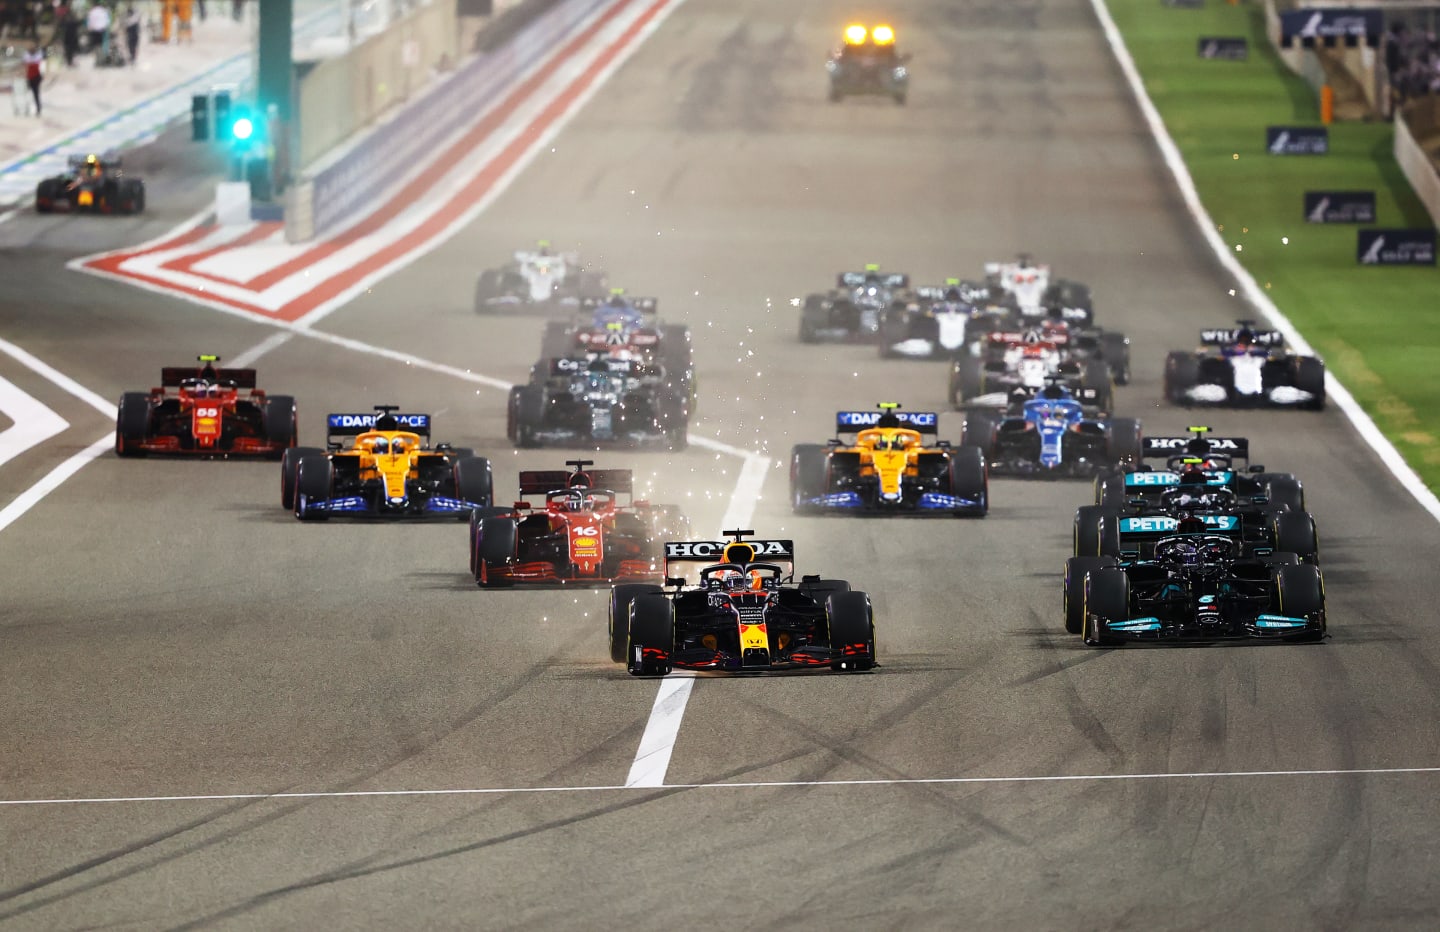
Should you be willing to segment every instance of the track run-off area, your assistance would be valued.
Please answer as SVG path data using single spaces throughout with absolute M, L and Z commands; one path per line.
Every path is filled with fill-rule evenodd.
M 0 427 L 47 409 L 49 427 L 0 452 L 0 564 L 7 568 L 0 650 L 0 925 L 30 928 L 670 926 L 821 927 L 1418 927 L 1439 911 L 1440 649 L 1431 635 L 1440 527 L 1340 411 L 1188 413 L 1160 401 L 1164 353 L 1253 310 L 1192 216 L 1089 0 L 915 0 L 893 16 L 914 75 L 909 102 L 824 100 L 823 57 L 854 10 L 827 0 L 674 0 L 502 173 L 416 247 L 293 315 L 215 306 L 71 269 L 78 261 L 162 242 L 204 210 L 214 179 L 184 141 L 165 136 L 148 157 L 151 214 L 141 218 L 16 217 L 0 227 Z M 881 669 L 868 674 L 632 679 L 607 658 L 602 591 L 477 590 L 467 574 L 463 524 L 299 523 L 280 507 L 275 463 L 118 460 L 108 450 L 116 398 L 203 351 L 259 368 L 261 388 L 298 397 L 303 443 L 319 440 L 327 413 L 393 403 L 434 414 L 436 436 L 491 456 L 502 497 L 522 468 L 556 467 L 570 451 L 514 451 L 504 439 L 504 388 L 528 375 L 544 324 L 522 315 L 477 317 L 472 298 L 478 271 L 541 237 L 576 250 L 693 331 L 701 403 L 687 452 L 599 452 L 600 465 L 633 465 L 655 501 L 682 503 L 702 536 L 736 523 L 796 542 L 799 571 L 849 579 L 874 599 Z M 829 437 L 835 411 L 894 399 L 915 410 L 945 410 L 945 364 L 880 360 L 873 347 L 802 346 L 791 300 L 868 261 L 933 282 L 1022 250 L 1095 288 L 1098 322 L 1130 335 L 1136 376 L 1116 405 L 1162 435 L 1196 422 L 1251 439 L 1256 462 L 1298 473 L 1319 526 L 1332 636 L 1325 644 L 1089 650 L 1062 629 L 1059 584 L 1075 506 L 1091 499 L 1089 483 L 996 481 L 985 520 L 856 520 L 793 517 L 786 501 L 789 446 Z M 958 441 L 961 415 L 944 412 L 941 436 Z

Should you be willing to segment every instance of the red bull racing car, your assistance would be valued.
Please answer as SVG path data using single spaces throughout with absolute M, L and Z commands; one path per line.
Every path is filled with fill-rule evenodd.
M 725 530 L 728 541 L 672 541 L 665 543 L 665 586 L 636 584 L 617 585 L 612 591 L 609 613 L 610 657 L 636 676 L 663 676 L 676 668 L 739 672 L 826 668 L 851 672 L 868 670 L 876 666 L 873 614 L 868 594 L 851 590 L 848 581 L 807 575 L 794 582 L 794 549 L 790 540 L 748 539 L 753 530 Z
M 521 500 L 509 508 L 474 509 L 470 522 L 470 571 L 481 588 L 509 587 L 517 583 L 608 584 L 620 581 L 657 581 L 663 578 L 658 543 L 666 537 L 686 534 L 690 525 L 678 506 L 632 500 L 633 476 L 629 469 L 590 470 L 590 460 L 566 461 L 574 470 L 521 471 L 519 479 Z M 545 504 L 539 506 L 523 499 L 543 495 Z
M 219 356 L 201 355 L 201 367 L 162 367 L 161 385 L 146 392 L 126 392 L 121 396 L 117 413 L 115 450 L 118 456 L 137 457 L 152 454 L 180 454 L 218 457 L 235 456 L 264 456 L 277 458 L 297 443 L 297 409 L 293 396 L 268 394 L 256 387 L 256 370 L 249 368 L 216 368 Z

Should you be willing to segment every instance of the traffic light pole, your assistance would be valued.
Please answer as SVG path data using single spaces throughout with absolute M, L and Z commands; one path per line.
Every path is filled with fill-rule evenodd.
M 293 0 L 266 0 L 259 4 L 258 67 L 257 94 L 258 111 L 256 118 L 270 129 L 265 135 L 267 144 L 275 154 L 269 159 L 274 191 L 288 183 L 290 130 L 292 114 L 293 72 L 292 48 L 293 44 Z M 281 171 L 275 171 L 277 160 Z

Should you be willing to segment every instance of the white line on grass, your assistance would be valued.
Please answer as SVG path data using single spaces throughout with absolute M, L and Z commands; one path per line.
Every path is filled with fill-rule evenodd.
M 0 799 L 0 807 L 179 802 L 204 802 L 324 799 L 485 796 L 533 794 L 573 794 L 644 790 L 722 790 L 811 789 L 835 787 L 886 787 L 1049 784 L 1060 783 L 1251 779 L 1374 776 L 1440 776 L 1440 767 L 1399 767 L 1387 768 L 1315 769 L 1202 772 L 966 777 L 898 778 L 804 781 L 767 781 L 666 784 L 662 786 L 622 785 L 564 786 L 287 792 L 265 793 L 232 793 L 71 798 Z
M 1096 16 L 1166 163 L 1175 180 L 1187 209 L 1220 263 L 1237 281 L 1245 296 L 1300 353 L 1313 354 L 1313 350 L 1294 325 L 1273 302 L 1220 236 L 1215 223 L 1202 204 L 1197 189 L 1180 152 L 1144 87 L 1143 81 L 1104 0 L 1090 0 Z M 1402 485 L 1431 516 L 1440 521 L 1440 502 L 1349 392 L 1332 373 L 1327 372 L 1326 390 L 1360 435 Z

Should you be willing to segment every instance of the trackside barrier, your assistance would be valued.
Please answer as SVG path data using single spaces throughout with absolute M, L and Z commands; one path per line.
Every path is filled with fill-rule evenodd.
M 438 150 L 443 142 L 474 121 L 479 109 L 470 106 L 475 102 L 491 102 L 505 95 L 533 65 L 560 46 L 601 8 L 620 0 L 562 0 L 520 29 L 500 47 L 484 51 L 386 121 L 366 132 L 363 137 L 289 189 L 286 204 L 286 237 L 291 242 L 301 242 L 331 232 L 362 213 Z
M 1418 99 L 1407 104 L 1397 112 L 1394 122 L 1394 156 L 1412 188 L 1425 205 L 1434 223 L 1440 227 L 1440 160 L 1429 156 L 1417 139 L 1435 139 L 1440 132 L 1440 98 L 1431 96 Z

